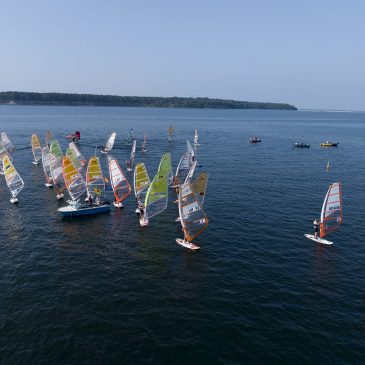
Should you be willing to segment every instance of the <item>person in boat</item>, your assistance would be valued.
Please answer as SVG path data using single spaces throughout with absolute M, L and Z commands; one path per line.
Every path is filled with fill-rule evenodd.
M 319 223 L 318 219 L 316 219 L 313 221 L 314 229 L 314 237 L 317 238 L 318 238 L 319 227 Z

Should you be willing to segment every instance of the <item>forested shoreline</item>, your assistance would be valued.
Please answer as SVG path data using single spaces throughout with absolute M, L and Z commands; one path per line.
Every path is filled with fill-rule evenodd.
M 152 97 L 130 96 L 104 95 L 67 93 L 43 93 L 29 92 L 7 91 L 5 92 L 0 92 L 0 104 L 38 105 L 56 105 L 79 106 L 104 106 L 127 107 L 145 107 L 168 108 L 199 108 L 222 109 L 262 109 L 285 110 L 298 110 L 295 106 L 285 103 L 255 102 L 231 100 L 206 98 L 202 97 L 193 98 L 177 97 Z

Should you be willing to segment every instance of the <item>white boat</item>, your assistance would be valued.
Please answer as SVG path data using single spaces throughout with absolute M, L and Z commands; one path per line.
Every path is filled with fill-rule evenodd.
M 109 137 L 104 148 L 103 146 L 100 152 L 105 154 L 111 151 L 114 145 L 115 140 L 116 136 L 116 134 L 114 131 Z
M 2 166 L 4 173 L 6 182 L 9 189 L 12 197 L 11 196 L 10 202 L 14 204 L 18 203 L 18 199 L 17 197 L 20 192 L 23 188 L 24 186 L 24 182 L 19 174 L 16 170 L 11 160 L 11 158 L 8 154 L 4 154 L 2 158 Z
M 140 207 L 144 205 L 146 194 L 151 182 L 146 168 L 144 163 L 139 163 L 135 165 L 134 174 L 134 189 L 135 197 L 137 202 L 137 206 L 136 213 L 139 214 L 140 212 Z
M 51 188 L 53 187 L 53 183 L 50 166 L 50 152 L 48 146 L 46 146 L 42 148 L 42 164 L 46 180 L 45 186 Z
M 200 146 L 199 142 L 199 138 L 198 131 L 199 130 L 195 129 L 194 136 L 194 144 L 196 147 Z
M 136 140 L 134 140 L 133 143 L 131 151 L 130 159 L 128 160 L 127 161 L 127 171 L 133 171 L 133 167 L 135 159 L 136 149 Z
M 342 224 L 342 187 L 340 182 L 331 183 L 328 190 L 323 203 L 322 208 L 320 220 L 320 237 L 314 237 L 314 235 L 309 234 L 305 234 L 306 237 L 316 242 L 324 244 L 332 244 L 333 242 L 324 239 L 325 236 L 334 231 Z
M 32 149 L 33 159 L 32 163 L 35 165 L 39 165 L 40 162 L 42 158 L 42 147 L 39 139 L 37 135 L 38 134 L 32 134 L 31 139 L 31 145 Z
M 182 246 L 188 248 L 192 250 L 196 250 L 200 248 L 200 247 L 190 242 L 195 239 L 207 228 L 208 224 L 208 219 L 203 209 L 196 196 L 190 183 L 185 184 L 180 186 L 179 191 L 179 213 L 180 221 L 184 235 L 184 239 L 178 238 L 176 240 L 177 243 Z
M 131 186 L 127 180 L 125 175 L 118 162 L 116 159 L 110 158 L 108 166 L 109 170 L 110 180 L 113 191 L 115 197 L 114 206 L 118 208 L 122 208 L 123 206 L 122 202 L 131 194 Z

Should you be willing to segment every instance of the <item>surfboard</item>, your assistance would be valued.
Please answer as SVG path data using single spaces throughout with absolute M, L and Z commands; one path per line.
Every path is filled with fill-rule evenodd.
M 333 242 L 329 241 L 319 237 L 314 237 L 314 235 L 308 234 L 304 234 L 307 238 L 318 243 L 329 245 L 333 244 Z

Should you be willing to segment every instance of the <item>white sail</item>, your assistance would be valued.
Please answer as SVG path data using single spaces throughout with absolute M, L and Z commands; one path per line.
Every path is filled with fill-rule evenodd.
M 131 187 L 117 160 L 110 158 L 109 161 L 109 171 L 110 179 L 114 194 L 116 203 L 120 204 L 130 195 L 131 191 Z
M 104 151 L 105 150 L 107 152 L 111 151 L 114 145 L 115 140 L 116 136 L 116 134 L 117 133 L 113 132 L 108 139 L 106 143 Z
M 198 131 L 199 130 L 195 129 L 194 136 L 194 144 L 197 145 L 199 144 L 199 138 Z
M 136 151 L 136 140 L 134 140 L 133 143 L 130 157 L 131 165 L 135 164 L 134 163 Z
M 65 184 L 63 176 L 62 163 L 62 156 L 60 157 L 51 152 L 49 153 L 50 167 L 51 175 L 55 189 L 55 190 L 58 195 L 62 194 L 66 187 Z M 53 140 L 51 143 L 51 148 L 52 146 Z
M 39 138 L 38 137 L 36 134 L 32 134 L 31 138 L 32 154 L 33 152 L 34 161 L 37 165 L 38 164 L 42 157 L 42 149 Z
M 192 178 L 195 171 L 197 165 L 197 161 L 195 160 L 190 167 L 190 168 L 187 175 L 186 176 L 184 182 L 184 184 L 186 184 L 190 182 Z
M 190 163 L 191 155 L 187 152 L 185 152 L 182 156 L 177 167 L 176 172 L 174 177 L 173 186 L 176 187 L 180 184 L 184 182 L 187 175 L 190 169 L 191 164 Z
M 193 148 L 189 140 L 186 141 L 187 145 L 187 153 L 189 153 L 190 157 L 190 164 L 192 164 L 192 163 L 195 159 L 195 153 Z
M 15 150 L 15 148 L 13 144 L 10 140 L 6 132 L 2 132 L 1 135 L 1 142 L 3 146 L 9 155 L 11 155 Z
M 52 184 L 52 178 L 50 164 L 50 152 L 48 146 L 46 146 L 42 148 L 42 162 L 43 168 L 45 175 L 48 186 Z
M 11 194 L 14 200 L 23 188 L 24 187 L 24 183 L 21 177 L 13 165 L 10 156 L 6 153 L 2 158 L 2 166 L 4 173 L 6 182 Z

